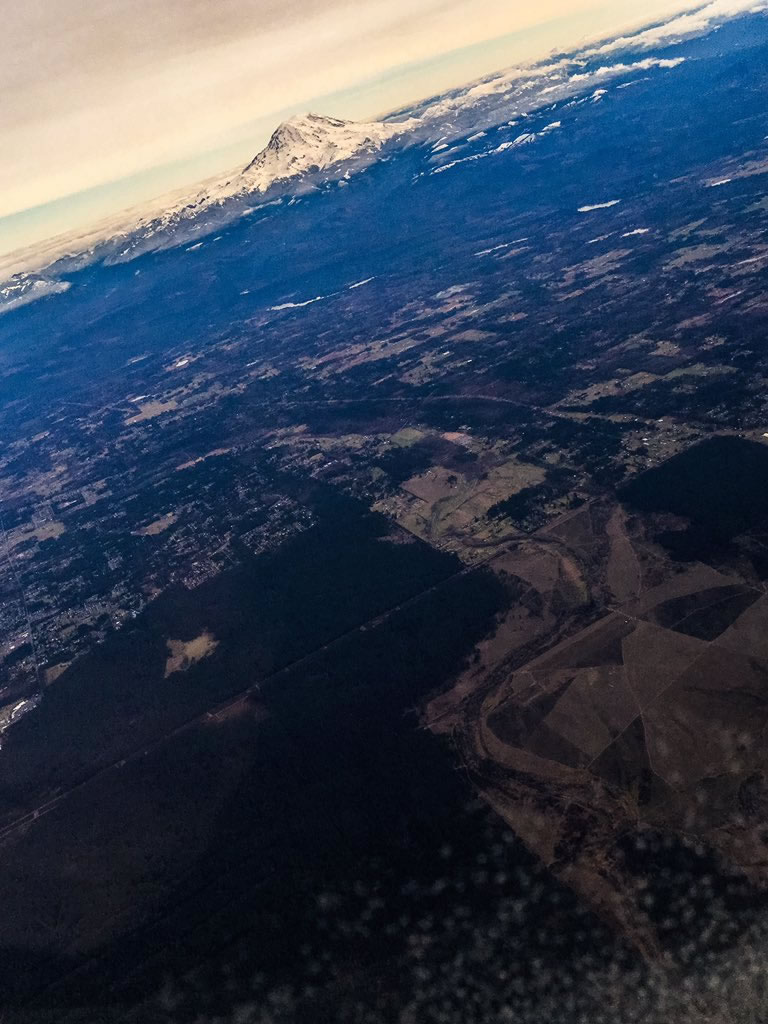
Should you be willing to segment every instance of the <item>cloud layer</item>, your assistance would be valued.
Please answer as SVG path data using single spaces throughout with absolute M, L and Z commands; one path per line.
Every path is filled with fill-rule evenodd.
M 649 49 L 682 40 L 706 31 L 724 19 L 744 14 L 768 9 L 768 0 L 712 0 L 714 1 L 690 13 L 681 15 L 664 24 L 656 26 L 639 33 L 614 39 L 591 50 L 592 55 L 606 54 L 625 49 L 630 46 L 639 49 Z
M 494 69 L 483 65 L 479 48 L 474 63 L 440 60 L 452 51 L 521 30 L 531 30 L 530 57 L 543 55 L 547 44 L 563 46 L 597 26 L 624 27 L 639 16 L 633 0 L 614 0 L 609 9 L 596 7 L 602 0 L 451 0 L 209 0 L 30 0 L 7 5 L 0 43 L 0 129 L 5 155 L 0 165 L 0 217 L 174 161 L 250 139 L 257 149 L 281 112 L 315 105 L 315 99 L 334 94 L 328 114 L 365 118 L 439 88 Z M 642 13 L 649 18 L 665 10 L 692 6 L 684 0 L 648 0 Z M 743 0 L 714 0 L 712 14 L 750 6 Z M 497 67 L 520 58 L 522 50 L 492 53 Z M 396 77 L 391 70 L 404 64 L 423 69 Z M 689 17 L 701 20 L 711 16 L 703 12 Z

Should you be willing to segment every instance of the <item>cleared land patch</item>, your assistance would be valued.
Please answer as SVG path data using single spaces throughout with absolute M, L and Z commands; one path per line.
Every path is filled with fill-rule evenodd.
M 165 679 L 176 672 L 185 672 L 194 665 L 211 655 L 218 646 L 218 642 L 208 630 L 189 641 L 169 639 L 167 643 L 169 653 L 165 667 Z

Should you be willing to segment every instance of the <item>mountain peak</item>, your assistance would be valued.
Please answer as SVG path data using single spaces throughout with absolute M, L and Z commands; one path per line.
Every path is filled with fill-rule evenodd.
M 306 143 L 316 142 L 319 138 L 332 136 L 334 132 L 344 128 L 349 122 L 327 117 L 312 113 L 295 115 L 281 123 L 274 131 L 267 146 L 266 151 L 280 151 L 290 147 L 299 146 Z M 256 164 L 262 154 L 260 153 L 245 169 L 245 173 Z
M 311 112 L 307 112 L 303 114 L 296 114 L 284 121 L 277 131 L 286 126 L 293 126 L 299 128 L 323 128 L 328 129 L 344 127 L 346 125 L 352 124 L 353 122 Z
M 266 147 L 241 172 L 248 181 L 249 188 L 264 191 L 274 182 L 298 176 L 314 170 L 323 170 L 342 161 L 376 152 L 390 139 L 402 131 L 404 126 L 379 122 L 361 123 L 329 117 L 310 112 L 292 117 L 280 124 L 271 137 Z

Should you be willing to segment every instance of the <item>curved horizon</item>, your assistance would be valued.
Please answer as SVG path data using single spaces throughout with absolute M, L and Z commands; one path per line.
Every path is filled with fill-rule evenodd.
M 450 27 L 455 22 L 466 34 L 465 0 L 429 0 L 413 18 L 397 24 L 442 25 L 443 32 L 429 42 L 420 37 L 405 47 L 391 23 L 389 63 L 381 52 L 372 72 L 362 76 L 356 56 L 342 74 L 306 77 L 273 95 L 295 100 L 283 106 L 263 102 L 266 112 L 243 120 L 244 109 L 252 107 L 242 99 L 207 121 L 165 127 L 155 145 L 147 149 L 144 124 L 125 134 L 120 114 L 132 109 L 130 97 L 80 108 L 92 128 L 65 151 L 57 146 L 62 127 L 75 113 L 72 104 L 63 120 L 51 120 L 58 110 L 47 84 L 48 121 L 25 112 L 21 120 L 13 114 L 14 91 L 7 92 L 0 117 L 9 156 L 0 170 L 0 251 L 4 255 L 88 226 L 248 161 L 268 140 L 277 123 L 306 110 L 353 120 L 370 121 L 518 63 L 527 65 L 550 54 L 600 40 L 610 41 L 623 31 L 635 31 L 684 11 L 681 21 L 714 18 L 743 13 L 755 6 L 754 0 L 715 0 L 709 3 L 655 0 L 640 17 L 625 0 L 608 8 L 583 0 L 542 0 L 534 14 L 530 4 L 512 15 L 489 3 L 487 28 L 513 18 L 520 24 L 509 32 L 447 48 L 455 40 Z M 188 106 L 193 101 L 178 88 L 187 78 L 183 60 L 170 44 L 165 51 L 156 43 L 157 66 L 165 80 L 154 114 L 157 125 L 172 121 L 180 93 Z M 185 59 L 217 51 L 217 59 L 199 73 L 205 87 L 217 78 L 216 98 L 229 92 L 243 65 L 243 49 L 256 43 L 230 39 L 225 45 L 241 51 L 228 76 L 221 71 L 221 39 L 205 49 L 199 39 Z M 307 35 L 297 23 L 290 34 L 280 24 L 286 54 L 307 46 Z M 124 137 L 120 150 L 105 153 L 102 145 L 107 120 L 112 121 Z M 344 5 L 336 3 L 335 44 L 352 30 Z M 309 49 L 315 56 L 331 52 L 332 39 L 312 39 Z M 311 84 L 318 81 L 337 83 L 339 88 L 309 96 Z M 16 161 L 13 153 L 34 135 L 32 148 Z M 123 0 L 95 0 L 91 7 L 106 4 L 119 8 Z M 382 17 L 370 4 L 365 7 L 373 21 Z M 286 76 L 275 69 L 274 80 L 283 84 Z M 313 0 L 301 0 L 297 7 L 313 7 Z M 365 38 L 365 25 L 357 25 L 359 39 Z M 4 76 L 13 81 L 13 61 Z

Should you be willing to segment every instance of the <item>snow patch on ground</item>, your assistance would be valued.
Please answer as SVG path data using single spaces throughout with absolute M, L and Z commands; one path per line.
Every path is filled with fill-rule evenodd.
M 280 311 L 290 309 L 296 309 L 305 307 L 323 300 L 328 296 L 318 296 L 302 302 L 289 302 L 280 304 L 270 307 L 270 311 Z
M 622 200 L 618 199 L 600 203 L 582 206 L 578 208 L 578 212 L 583 214 L 614 207 L 620 204 Z

